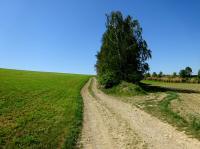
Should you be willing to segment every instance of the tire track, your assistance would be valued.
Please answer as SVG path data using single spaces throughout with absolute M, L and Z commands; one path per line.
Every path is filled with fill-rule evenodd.
M 189 138 L 183 133 L 185 132 L 180 132 L 170 125 L 161 121 L 130 104 L 121 101 L 115 97 L 109 96 L 105 94 L 97 88 L 97 83 L 96 79 L 91 80 L 86 84 L 82 90 L 82 95 L 84 102 L 84 120 L 82 133 L 81 138 L 78 144 L 78 148 L 91 149 L 131 149 L 136 148 L 165 149 L 200 149 L 200 143 L 197 139 Z M 92 92 L 88 90 L 91 83 L 91 88 Z
M 117 115 L 110 109 L 100 100 L 96 98 L 89 92 L 88 88 L 91 82 L 91 80 L 90 80 L 83 89 L 82 93 L 84 100 L 84 121 L 82 134 L 81 139 L 79 143 L 79 148 L 83 148 L 87 149 L 91 148 L 96 149 L 107 149 L 105 148 L 112 149 L 126 149 L 135 149 L 146 148 L 146 145 L 136 133 L 130 127 L 119 115 Z M 96 123 L 98 123 L 98 127 L 97 125 Z

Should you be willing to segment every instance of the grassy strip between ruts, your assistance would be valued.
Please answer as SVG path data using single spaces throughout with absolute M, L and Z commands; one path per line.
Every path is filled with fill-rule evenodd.
M 92 96 L 93 97 L 95 98 L 95 95 L 92 89 L 93 82 L 94 80 L 93 79 L 95 78 L 92 78 L 88 81 L 91 81 L 89 83 L 89 87 L 88 88 L 89 92 Z
M 0 148 L 72 148 L 75 144 L 80 131 L 81 130 L 82 122 L 83 105 L 82 98 L 80 94 L 81 89 L 90 76 L 86 75 L 81 75 L 58 73 L 35 72 L 29 71 L 20 71 L 16 70 L 0 69 Z

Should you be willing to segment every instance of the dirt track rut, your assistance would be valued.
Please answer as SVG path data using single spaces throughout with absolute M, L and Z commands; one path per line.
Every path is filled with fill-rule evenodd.
M 195 139 L 189 138 L 182 132 L 177 131 L 175 128 L 168 124 L 161 121 L 160 120 L 129 104 L 121 101 L 115 97 L 112 97 L 105 94 L 97 88 L 97 81 L 93 78 L 85 85 L 81 92 L 84 100 L 84 117 L 83 128 L 80 141 L 79 140 L 78 147 L 85 149 L 138 149 L 142 148 L 163 149 L 200 149 L 200 142 Z M 89 89 L 91 83 L 91 90 Z

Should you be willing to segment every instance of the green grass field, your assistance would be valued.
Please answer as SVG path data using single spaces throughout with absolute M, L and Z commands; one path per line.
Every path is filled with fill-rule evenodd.
M 59 148 L 65 147 L 66 148 L 72 148 L 77 138 L 81 128 L 82 120 L 82 107 L 83 105 L 80 90 L 88 79 L 90 77 L 86 75 L 81 75 L 58 73 L 37 72 L 0 69 L 0 148 L 4 147 L 7 148 Z

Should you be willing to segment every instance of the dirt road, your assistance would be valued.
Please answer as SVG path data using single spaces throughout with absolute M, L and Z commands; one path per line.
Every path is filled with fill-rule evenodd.
M 84 101 L 84 120 L 82 133 L 80 141 L 78 147 L 85 149 L 135 149 L 139 148 L 166 149 L 200 149 L 200 143 L 198 140 L 190 138 L 183 133 L 178 131 L 174 128 L 168 124 L 163 122 L 158 119 L 131 105 L 127 103 L 125 103 L 114 97 L 109 96 L 100 91 L 97 87 L 97 83 L 95 79 L 93 79 L 86 84 L 82 90 L 82 94 Z

